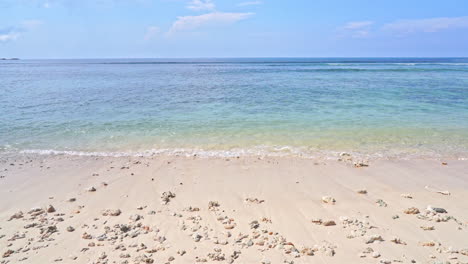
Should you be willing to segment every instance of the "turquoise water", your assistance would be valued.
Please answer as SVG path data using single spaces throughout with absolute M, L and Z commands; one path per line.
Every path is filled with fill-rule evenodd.
M 184 60 L 180 59 L 88 60 L 28 60 L 0 62 L 0 151 L 31 151 L 35 152 L 64 151 L 68 153 L 133 154 L 171 153 L 233 156 L 242 154 L 324 156 L 333 156 L 342 151 L 378 157 L 468 157 L 468 59 L 438 58 L 403 59 L 399 58 L 373 59 L 366 58 L 334 59 L 272 59 L 212 59 Z

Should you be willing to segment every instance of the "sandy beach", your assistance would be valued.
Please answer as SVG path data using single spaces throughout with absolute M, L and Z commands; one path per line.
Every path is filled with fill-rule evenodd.
M 453 160 L 374 160 L 356 167 L 352 157 L 344 156 L 336 160 L 316 160 L 297 158 L 249 157 L 227 158 L 211 158 L 164 156 L 146 157 L 93 157 L 58 155 L 7 155 L 1 157 L 0 170 L 0 263 L 125 263 L 273 263 L 468 263 L 468 162 Z

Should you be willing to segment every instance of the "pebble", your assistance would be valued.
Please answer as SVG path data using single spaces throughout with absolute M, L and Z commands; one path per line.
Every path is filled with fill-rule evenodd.
M 371 235 L 365 238 L 365 243 L 368 244 L 372 243 L 376 241 L 383 241 L 383 238 L 379 235 Z
M 358 192 L 356 193 L 361 194 L 367 194 L 367 190 L 365 189 L 361 189 L 356 191 Z
M 23 218 L 23 213 L 24 212 L 20 211 L 16 213 L 11 216 L 10 217 L 8 221 L 10 221 L 14 219 L 18 219 Z
M 196 233 L 192 235 L 192 237 L 195 242 L 199 242 L 201 240 L 202 236 L 199 234 Z
M 323 196 L 322 198 L 322 202 L 324 203 L 335 204 L 336 200 L 333 197 L 329 196 Z
M 375 202 L 381 207 L 387 207 L 387 203 L 381 199 L 379 199 Z
M 91 192 L 95 192 L 96 190 L 96 188 L 92 186 L 88 188 L 87 187 L 86 191 Z
M 169 191 L 165 192 L 163 192 L 161 196 L 162 203 L 164 204 L 168 204 L 172 198 L 175 198 L 176 196 L 175 194 Z
M 433 226 L 420 226 L 420 228 L 426 231 L 436 230 L 435 229 L 435 227 Z
M 325 221 L 321 224 L 324 226 L 335 226 L 336 225 L 335 221 L 331 220 L 327 220 L 329 221 Z
M 371 256 L 374 258 L 378 258 L 382 255 L 378 252 L 373 252 Z
M 441 208 L 433 207 L 429 205 L 426 210 L 430 212 L 441 213 L 447 213 L 447 211 L 443 208 Z
M 52 213 L 56 211 L 56 209 L 51 205 L 48 206 L 46 211 L 48 212 L 46 213 Z
M 418 214 L 420 213 L 419 209 L 414 207 L 410 207 L 410 208 L 404 210 L 403 212 L 406 214 Z
M 401 194 L 401 197 L 409 199 L 412 199 L 413 198 L 412 195 L 408 194 Z
M 211 211 L 215 211 L 219 209 L 216 209 L 220 206 L 219 202 L 215 201 L 209 201 L 208 205 L 208 209 Z
M 75 229 L 71 226 L 69 226 L 65 229 L 69 232 L 73 232 Z
M 119 216 L 121 214 L 121 210 L 119 209 L 107 209 L 102 212 L 103 217 L 104 216 Z

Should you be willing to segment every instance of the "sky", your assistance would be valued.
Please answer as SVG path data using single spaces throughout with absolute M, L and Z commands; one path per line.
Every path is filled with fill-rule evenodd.
M 246 57 L 468 57 L 468 1 L 463 0 L 244 0 L 0 0 L 0 57 L 18 57 L 23 59 L 56 58 L 183 58 Z

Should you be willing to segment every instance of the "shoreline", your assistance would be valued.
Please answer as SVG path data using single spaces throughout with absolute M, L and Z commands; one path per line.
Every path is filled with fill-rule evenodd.
M 468 232 L 468 190 L 468 161 L 446 160 L 446 166 L 435 160 L 371 160 L 368 167 L 356 167 L 351 163 L 328 160 L 314 160 L 290 157 L 259 157 L 215 158 L 163 156 L 147 157 L 103 157 L 56 155 L 22 155 L 18 156 L 0 156 L 0 204 L 0 263 L 194 263 L 206 261 L 212 263 L 330 263 L 434 263 L 445 261 L 452 263 L 464 263 L 468 262 L 466 239 Z M 420 211 L 414 214 L 405 214 L 412 206 Z M 447 213 L 431 212 L 432 208 L 443 208 Z
M 437 160 L 442 161 L 453 160 L 464 161 L 468 160 L 468 155 L 459 152 L 450 154 L 446 153 L 441 154 L 437 151 L 425 152 L 398 152 L 394 150 L 371 152 L 356 151 L 316 150 L 304 148 L 298 148 L 287 146 L 265 147 L 267 146 L 257 146 L 250 148 L 214 149 L 192 148 L 170 148 L 135 150 L 67 150 L 47 149 L 4 149 L 0 151 L 0 157 L 41 156 L 71 156 L 94 157 L 125 157 L 129 158 L 133 157 L 138 158 L 165 157 L 183 157 L 190 158 L 194 157 L 203 158 L 237 158 L 241 157 L 256 158 L 292 158 L 327 161 L 364 161 L 389 160 L 393 161 L 404 160 Z

